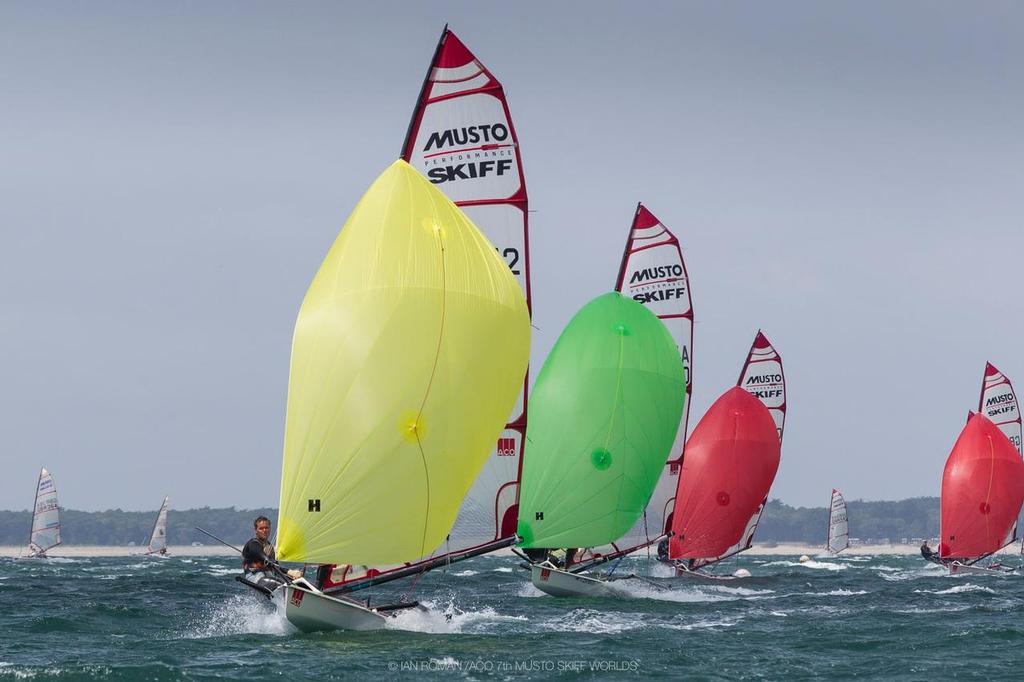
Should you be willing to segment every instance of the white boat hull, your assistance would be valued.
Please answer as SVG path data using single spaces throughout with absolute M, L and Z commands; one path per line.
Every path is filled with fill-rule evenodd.
M 987 575 L 1004 576 L 1016 573 L 1013 568 L 992 568 L 981 566 L 962 564 L 955 562 L 947 565 L 951 575 Z
M 385 625 L 385 618 L 377 612 L 352 602 L 325 595 L 319 592 L 292 584 L 280 587 L 284 594 L 284 605 L 286 618 L 290 623 L 303 632 L 309 632 L 331 630 L 348 630 L 365 631 L 382 629 Z
M 617 596 L 621 594 L 607 581 L 584 575 L 576 574 L 555 568 L 533 564 L 531 568 L 531 578 L 533 585 L 542 591 L 552 596 L 559 597 L 597 597 Z

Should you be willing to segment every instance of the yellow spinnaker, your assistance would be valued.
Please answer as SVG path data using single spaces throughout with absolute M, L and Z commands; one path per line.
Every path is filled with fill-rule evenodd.
M 316 563 L 390 564 L 416 560 L 440 545 L 450 530 L 464 496 L 489 455 L 522 386 L 529 355 L 529 318 L 523 293 L 504 261 L 464 213 L 407 163 L 398 160 L 375 181 L 353 211 L 312 282 L 300 309 L 293 337 L 278 529 L 278 557 L 283 560 Z

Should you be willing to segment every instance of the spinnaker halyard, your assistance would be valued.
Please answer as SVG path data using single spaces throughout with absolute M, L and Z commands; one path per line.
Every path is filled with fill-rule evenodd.
M 606 589 L 601 576 L 582 576 L 576 571 L 559 570 L 570 567 L 571 557 L 559 566 L 547 559 L 549 550 L 601 546 L 623 536 L 644 512 L 675 438 L 685 401 L 685 376 L 675 342 L 664 325 L 647 308 L 615 291 L 592 300 L 575 315 L 561 334 L 537 377 L 530 403 L 531 422 L 527 432 L 528 447 L 523 469 L 517 534 L 531 561 L 533 583 L 553 596 L 601 594 Z
M 531 300 L 526 187 L 518 141 L 502 85 L 448 27 L 444 28 L 418 98 L 402 150 L 402 157 L 459 206 L 489 241 L 521 287 L 529 310 Z M 475 482 L 467 493 L 450 534 L 439 545 L 428 547 L 422 557 L 400 566 L 335 567 L 324 587 L 330 592 L 345 592 L 409 575 L 508 546 L 514 541 L 519 481 L 526 424 L 527 378 L 524 374 L 521 393 Z
M 840 491 L 833 488 L 831 496 L 827 540 L 826 548 L 833 554 L 837 554 L 850 546 L 847 510 L 845 499 Z
M 61 544 L 61 534 L 60 515 L 56 489 L 52 476 L 46 468 L 42 468 L 37 483 L 36 493 L 34 499 L 32 522 L 28 546 L 28 558 L 46 558 L 48 550 Z
M 397 161 L 374 182 L 352 213 L 309 287 L 294 328 L 278 526 L 278 558 L 283 561 L 322 564 L 382 565 L 412 562 L 442 543 L 452 527 L 461 502 L 487 458 L 522 385 L 529 354 L 529 318 L 523 293 L 502 259 L 462 211 L 404 161 Z M 384 623 L 379 613 L 348 600 L 325 595 L 302 579 L 284 586 L 286 617 L 303 630 L 336 627 L 371 629 Z

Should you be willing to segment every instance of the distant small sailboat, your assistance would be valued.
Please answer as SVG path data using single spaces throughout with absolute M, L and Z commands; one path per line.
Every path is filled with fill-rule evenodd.
M 548 560 L 550 549 L 599 547 L 623 536 L 643 514 L 673 445 L 685 402 L 685 374 L 676 343 L 662 322 L 648 309 L 616 291 L 598 297 L 583 306 L 564 329 L 537 377 L 529 407 L 531 416 L 523 468 L 517 533 L 530 560 L 533 585 L 553 596 L 592 596 L 610 593 L 607 576 L 581 574 L 592 564 L 571 565 L 571 555 L 560 566 Z
M 302 563 L 384 565 L 415 561 L 444 543 L 467 491 L 488 457 L 522 386 L 529 357 L 529 318 L 523 293 L 505 262 L 459 208 L 406 162 L 396 161 L 373 183 L 352 213 L 310 285 L 296 321 L 291 359 L 278 523 L 278 560 Z M 368 630 L 384 627 L 384 615 L 416 603 L 370 607 L 368 603 L 328 595 L 301 577 L 281 587 L 286 618 L 301 630 L 347 629 Z
M 61 544 L 61 536 L 60 515 L 56 489 L 52 476 L 46 468 L 42 468 L 38 479 L 33 508 L 33 515 L 28 548 L 28 558 L 47 558 L 47 551 Z
M 940 526 L 939 559 L 953 573 L 1004 573 L 1007 569 L 998 564 L 985 567 L 975 564 L 1015 541 L 1016 522 L 1024 500 L 1024 461 L 1002 430 L 982 413 L 975 413 L 962 430 L 945 464 L 942 481 Z
M 850 546 L 847 510 L 845 499 L 840 491 L 833 487 L 831 498 L 827 542 L 827 548 L 833 555 L 837 554 Z
M 692 572 L 739 553 L 750 547 L 758 518 L 780 462 L 780 444 L 776 423 L 765 404 L 751 393 L 738 386 L 728 390 L 710 407 L 689 438 L 676 497 L 669 548 L 669 559 L 684 572 Z
M 167 556 L 167 544 L 166 535 L 167 517 L 169 497 L 165 497 L 159 510 L 151 533 L 146 554 L 151 555 Z

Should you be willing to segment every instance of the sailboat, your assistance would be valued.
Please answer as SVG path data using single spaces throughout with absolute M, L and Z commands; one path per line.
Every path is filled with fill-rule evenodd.
M 1016 524 L 1024 499 L 1024 462 L 1015 447 L 998 426 L 981 412 L 971 416 L 958 438 L 947 460 L 943 473 L 941 495 L 939 560 L 949 568 L 950 573 L 1002 573 L 1008 569 L 997 564 L 985 567 L 975 564 L 1015 541 Z
M 460 207 L 493 246 L 521 288 L 529 310 L 532 306 L 528 238 L 528 203 L 519 142 L 502 85 L 453 32 L 445 26 L 419 93 L 400 156 Z M 323 587 L 327 593 L 345 593 L 412 575 L 508 547 L 515 541 L 518 489 L 525 431 L 528 375 L 524 374 L 521 391 L 479 474 L 464 498 L 454 525 L 444 543 L 426 555 L 404 564 L 388 566 L 358 566 L 349 564 L 329 567 Z
M 833 487 L 831 496 L 827 540 L 826 547 L 834 556 L 850 546 L 846 503 L 841 492 Z
M 356 206 L 309 287 L 296 320 L 290 370 L 278 526 L 278 560 L 311 564 L 388 565 L 417 560 L 444 543 L 462 501 L 486 461 L 521 388 L 529 355 L 529 317 L 523 292 L 503 260 L 465 214 L 419 172 L 400 159 L 379 176 Z M 326 594 L 303 577 L 280 587 L 286 618 L 301 630 L 381 628 L 390 608 Z
M 688 441 L 676 497 L 668 556 L 685 575 L 748 549 L 761 511 L 780 462 L 780 444 L 776 423 L 765 404 L 751 393 L 738 386 L 730 389 L 717 399 L 697 425 Z
M 677 354 L 683 366 L 686 379 L 686 398 L 672 447 L 644 513 L 627 533 L 609 545 L 591 549 L 580 570 L 586 570 L 652 545 L 665 537 L 670 528 L 670 518 L 683 456 L 692 391 L 693 312 L 689 278 L 678 238 L 645 206 L 638 202 L 624 249 L 615 290 L 642 304 L 663 322 L 677 346 Z
M 42 468 L 39 474 L 33 508 L 33 514 L 29 540 L 27 558 L 47 558 L 47 551 L 61 544 L 60 521 L 60 515 L 56 489 L 52 476 L 46 468 Z
M 676 436 L 685 401 L 685 374 L 676 343 L 663 323 L 650 310 L 616 291 L 590 301 L 576 314 L 563 331 L 539 373 L 530 403 L 531 422 L 527 432 L 527 455 L 524 461 L 517 533 L 529 558 L 533 585 L 554 596 L 607 594 L 609 581 L 600 576 L 580 574 L 583 567 L 558 566 L 545 558 L 546 549 L 598 547 L 624 535 L 644 512 Z
M 166 533 L 167 517 L 169 497 L 165 497 L 159 510 L 153 527 L 145 554 L 148 555 L 167 556 L 167 546 Z

